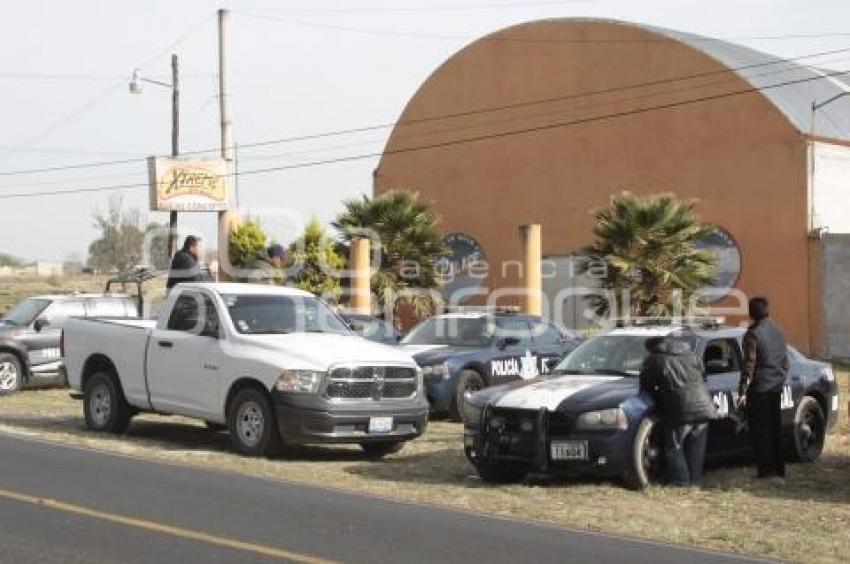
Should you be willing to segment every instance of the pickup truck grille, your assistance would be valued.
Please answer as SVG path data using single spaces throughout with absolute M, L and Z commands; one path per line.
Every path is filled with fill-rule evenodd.
M 415 368 L 392 366 L 357 366 L 337 368 L 331 371 L 326 391 L 327 398 L 336 399 L 365 399 L 380 400 L 385 398 L 392 399 L 401 399 L 413 397 L 416 392 L 416 386 L 417 372 Z

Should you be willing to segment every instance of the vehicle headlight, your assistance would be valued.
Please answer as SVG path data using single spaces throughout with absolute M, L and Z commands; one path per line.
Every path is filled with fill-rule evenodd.
M 825 381 L 830 382 L 834 382 L 835 380 L 835 376 L 834 369 L 830 366 L 829 366 L 825 368 L 822 376 Z
M 625 430 L 628 426 L 627 418 L 624 411 L 619 408 L 613 408 L 582 413 L 577 418 L 576 425 L 578 429 L 587 430 Z
M 282 392 L 315 394 L 319 392 L 326 373 L 321 371 L 305 370 L 284 370 L 276 382 L 276 389 Z
M 446 363 L 439 363 L 441 364 L 429 365 L 421 367 L 423 376 L 431 380 L 439 380 L 437 379 L 447 380 L 450 376 L 448 367 Z

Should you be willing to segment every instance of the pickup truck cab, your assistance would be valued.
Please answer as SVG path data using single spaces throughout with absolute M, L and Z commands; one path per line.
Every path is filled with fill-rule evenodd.
M 156 321 L 121 319 L 73 319 L 66 323 L 63 338 L 63 352 L 71 388 L 82 393 L 86 425 L 96 431 L 123 433 L 134 413 L 147 412 L 182 415 L 202 419 L 212 426 L 227 426 L 235 450 L 245 455 L 271 455 L 290 444 L 359 443 L 368 455 L 381 456 L 399 450 L 404 442 L 420 435 L 427 425 L 428 404 L 423 392 L 421 372 L 411 357 L 393 348 L 357 337 L 334 312 L 315 296 L 298 289 L 244 284 L 190 283 L 174 287 Z

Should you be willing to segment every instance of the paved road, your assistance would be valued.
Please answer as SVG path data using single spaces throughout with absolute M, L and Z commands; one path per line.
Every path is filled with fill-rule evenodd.
M 168 561 L 197 562 L 264 562 L 273 560 L 419 563 L 486 562 L 490 564 L 525 562 L 618 563 L 700 563 L 740 561 L 727 555 L 493 518 L 306 486 L 144 461 L 72 447 L 53 445 L 0 435 L 0 562 L 137 562 Z

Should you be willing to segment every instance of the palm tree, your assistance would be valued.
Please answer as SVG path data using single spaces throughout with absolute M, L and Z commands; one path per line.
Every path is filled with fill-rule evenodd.
M 373 199 L 366 195 L 343 202 L 345 209 L 332 224 L 342 235 L 346 242 L 368 230 L 375 234 L 380 246 L 380 265 L 371 282 L 372 289 L 383 307 L 387 292 L 396 297 L 405 290 L 432 290 L 438 288 L 439 283 L 435 270 L 435 263 L 446 251 L 437 228 L 438 218 L 430 209 L 428 204 L 420 200 L 417 193 L 393 189 Z M 430 294 L 420 293 L 401 298 L 399 303 L 408 304 L 418 316 L 428 315 L 434 311 L 436 305 Z
M 688 304 L 695 291 L 715 282 L 716 261 L 712 253 L 699 249 L 698 242 L 712 231 L 712 227 L 700 223 L 695 211 L 696 201 L 680 199 L 668 194 L 639 197 L 626 191 L 613 197 L 610 207 L 595 211 L 594 244 L 581 250 L 587 260 L 582 263 L 582 272 L 599 280 L 603 289 L 614 295 L 618 312 L 611 312 L 611 304 L 605 295 L 588 297 L 591 306 L 598 315 L 664 316 L 674 314 L 679 304 Z

